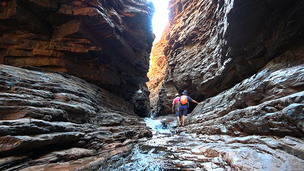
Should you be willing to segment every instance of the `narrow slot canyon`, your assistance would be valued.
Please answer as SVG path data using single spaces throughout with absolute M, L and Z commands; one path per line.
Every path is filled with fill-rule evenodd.
M 304 1 L 300 0 L 168 0 L 168 22 L 165 26 L 161 21 L 156 21 L 165 28 L 160 36 L 153 33 L 152 18 L 158 10 L 155 0 L 0 0 L 0 170 L 14 171 L 47 170 L 96 170 L 100 171 L 125 170 L 226 170 L 286 170 L 291 171 L 304 170 Z M 178 124 L 173 104 L 177 93 L 179 98 L 184 94 L 191 96 L 183 125 Z M 179 114 L 184 113 L 180 99 L 181 110 Z

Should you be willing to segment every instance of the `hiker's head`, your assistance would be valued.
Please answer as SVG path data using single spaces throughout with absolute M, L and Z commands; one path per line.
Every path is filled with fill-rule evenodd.
M 188 95 L 187 92 L 187 90 L 184 90 L 182 93 L 182 95 Z
M 178 97 L 179 95 L 179 93 L 177 93 L 176 92 L 175 97 Z

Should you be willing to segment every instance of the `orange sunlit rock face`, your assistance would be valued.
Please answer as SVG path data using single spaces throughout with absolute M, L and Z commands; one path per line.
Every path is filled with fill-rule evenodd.
M 167 26 L 161 37 L 160 41 L 154 44 L 152 48 L 151 57 L 151 61 L 150 68 L 148 74 L 149 81 L 147 84 L 148 88 L 150 92 L 150 102 L 151 106 L 152 106 L 156 105 L 158 94 L 159 93 L 162 86 L 163 81 L 165 78 L 168 58 L 164 55 L 163 50 L 165 47 L 167 43 L 166 36 L 168 32 L 168 26 Z

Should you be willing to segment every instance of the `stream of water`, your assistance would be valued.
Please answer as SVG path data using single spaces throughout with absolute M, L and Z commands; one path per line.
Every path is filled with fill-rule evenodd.
M 162 123 L 160 119 L 147 118 L 145 121 L 147 126 L 151 128 L 153 134 L 153 138 L 141 142 L 134 146 L 134 148 L 129 152 L 125 154 L 121 154 L 113 157 L 109 160 L 102 166 L 101 166 L 100 170 L 105 171 L 116 171 L 127 170 L 125 171 L 138 170 L 152 171 L 162 170 L 166 171 L 173 170 L 181 170 L 178 166 L 176 155 L 177 148 L 184 145 L 186 142 L 188 146 L 195 142 L 192 137 L 186 134 L 177 134 L 174 127 L 174 123 L 168 124 Z M 189 144 L 189 140 L 192 142 Z
M 291 167 L 302 168 L 298 170 L 303 170 L 303 164 L 296 165 L 292 162 L 298 161 L 298 157 L 282 151 L 276 151 L 277 145 L 281 144 L 286 138 L 280 140 L 269 137 L 256 135 L 248 136 L 237 136 L 237 137 L 226 135 L 206 135 L 186 133 L 187 127 L 176 128 L 175 116 L 166 117 L 150 118 L 145 119 L 145 122 L 152 132 L 153 136 L 148 139 L 142 139 L 129 151 L 115 156 L 106 161 L 99 169 L 101 171 L 166 171 L 181 170 L 194 171 L 211 170 L 216 171 L 245 170 L 261 170 L 265 171 L 280 170 L 290 170 Z M 283 158 L 289 156 L 288 161 Z M 300 142 L 293 141 L 295 145 Z M 287 142 L 292 142 L 290 138 Z

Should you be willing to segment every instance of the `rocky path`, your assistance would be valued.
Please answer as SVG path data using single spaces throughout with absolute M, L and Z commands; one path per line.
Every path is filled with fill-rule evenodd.
M 113 158 L 105 163 L 100 170 L 153 170 L 215 170 L 219 171 L 224 170 L 292 170 L 303 170 L 304 164 L 303 158 L 304 154 L 304 140 L 287 136 L 283 137 L 267 136 L 261 136 L 255 135 L 238 137 L 226 135 L 200 135 L 187 133 L 187 126 L 176 128 L 174 115 L 158 117 L 157 119 L 146 119 L 147 125 L 152 128 L 153 138 L 141 142 L 130 152 Z

